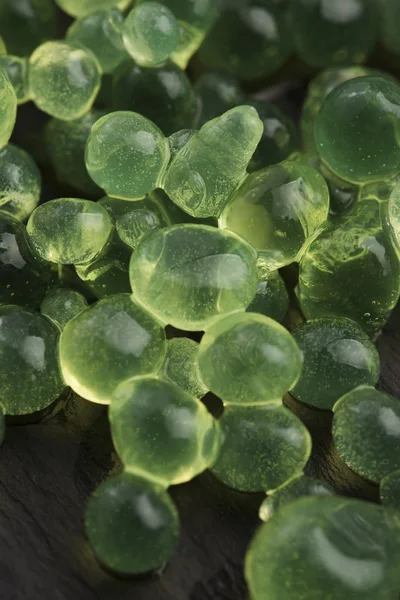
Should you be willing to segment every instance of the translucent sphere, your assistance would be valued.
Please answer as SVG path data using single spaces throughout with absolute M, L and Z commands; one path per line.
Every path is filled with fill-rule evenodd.
M 223 229 L 228 229 L 240 235 L 258 250 L 259 256 L 271 271 L 299 260 L 309 240 L 328 217 L 329 207 L 329 193 L 325 181 L 316 170 L 306 165 L 291 161 L 287 161 L 251 174 L 233 196 L 222 212 L 219 221 L 219 226 Z
M 109 568 L 121 574 L 134 574 L 145 573 L 162 566 L 171 556 L 177 544 L 179 535 L 179 518 L 177 510 L 169 496 L 159 485 L 128 473 L 123 473 L 105 481 L 95 490 L 88 503 L 85 514 L 85 531 L 90 544 L 99 560 Z
M 174 383 L 193 396 L 200 399 L 209 391 L 201 379 L 198 366 L 199 344 L 193 340 L 185 337 L 177 337 L 167 341 L 167 352 L 164 364 L 161 372 L 164 378 Z
M 380 369 L 379 355 L 375 347 L 361 328 L 349 319 L 332 317 L 312 320 L 305 323 L 296 328 L 293 335 L 304 357 L 304 362 L 301 377 L 291 392 L 298 400 L 322 409 L 331 409 L 337 400 L 346 393 L 361 385 L 369 385 L 374 386 L 378 380 Z
M 61 41 L 45 42 L 35 50 L 30 58 L 29 79 L 32 99 L 40 110 L 54 117 L 64 120 L 72 120 L 80 117 L 90 110 L 100 88 L 101 75 L 100 66 L 92 53 L 77 45 Z
M 17 97 L 14 88 L 4 70 L 0 68 L 0 104 L 1 108 L 0 117 L 0 148 L 2 148 L 8 143 L 15 125 L 17 108 Z
M 22 149 L 12 144 L 9 144 L 0 151 L 0 208 L 1 212 L 6 213 L 18 220 L 25 221 L 36 207 L 40 200 L 41 188 L 41 174 L 36 164 L 29 154 Z
M 0 403 L 7 415 L 20 415 L 33 413 L 47 407 L 55 401 L 66 387 L 62 379 L 58 361 L 58 350 L 59 340 L 57 328 L 47 319 L 38 313 L 29 311 L 18 306 L 4 305 L 0 307 Z
M 130 12 L 125 21 L 123 28 L 123 38 L 126 49 L 131 56 L 139 65 L 151 67 L 158 66 L 166 61 L 177 48 L 179 39 L 179 31 L 178 24 L 174 15 L 167 7 L 158 2 L 148 1 L 137 6 Z
M 77 315 L 88 307 L 88 303 L 85 297 L 80 293 L 72 289 L 66 288 L 53 288 L 45 296 L 40 306 L 41 313 L 50 319 L 60 330 L 64 329 L 65 325 Z
M 17 104 L 23 104 L 30 100 L 30 94 L 28 76 L 28 59 L 23 57 L 8 55 L 0 58 L 0 69 L 3 69 L 7 75 L 15 91 L 17 98 Z
M 168 141 L 156 125 L 136 112 L 120 111 L 108 114 L 97 121 L 93 127 L 87 143 L 86 152 L 86 166 L 91 177 L 99 186 L 106 190 L 108 195 L 123 199 L 140 199 L 155 188 L 159 187 L 169 161 L 170 155 Z
M 141 239 L 150 232 L 160 228 L 161 224 L 159 217 L 154 211 L 144 208 L 139 208 L 123 214 L 117 221 L 117 231 L 120 238 L 126 245 L 133 249 L 136 249 Z
M 67 383 L 77 393 L 88 400 L 102 404 L 110 403 L 113 395 L 119 384 L 131 377 L 149 374 L 158 370 L 164 361 L 166 349 L 165 331 L 142 309 L 134 304 L 129 294 L 118 294 L 106 298 L 89 307 L 67 324 L 61 336 L 60 347 L 60 358 L 63 375 Z
M 377 482 L 393 471 L 400 469 L 400 404 L 397 398 L 368 386 L 356 389 L 344 395 L 333 407 L 334 414 L 332 434 L 335 446 L 340 456 L 352 470 L 369 480 Z
M 247 312 L 259 313 L 279 322 L 282 321 L 289 307 L 289 296 L 284 282 L 278 271 L 269 271 L 264 262 L 259 260 L 257 265 L 258 275 L 258 282 L 256 294 L 247 308 Z
M 289 480 L 301 474 L 310 456 L 311 450 L 311 438 L 309 432 L 300 420 L 279 401 L 263 406 L 231 406 L 226 408 L 219 422 L 222 430 L 223 443 L 217 460 L 211 471 L 224 483 L 230 487 L 244 492 L 269 491 L 283 485 Z
M 208 327 L 201 341 L 198 360 L 201 378 L 210 390 L 222 399 L 225 404 L 264 404 L 281 399 L 284 395 L 299 379 L 302 366 L 302 357 L 298 347 L 290 333 L 275 321 L 258 313 L 238 312 L 215 322 Z
M 122 383 L 113 395 L 109 413 L 113 442 L 126 471 L 151 479 L 166 487 L 189 481 L 214 463 L 219 450 L 220 432 L 218 423 L 208 411 L 204 404 L 174 384 L 154 377 L 141 377 Z
M 400 149 L 397 132 L 400 120 L 400 85 L 387 78 L 371 76 L 357 78 L 346 82 L 334 89 L 325 100 L 318 114 L 315 127 L 317 148 L 323 161 L 337 175 L 347 181 L 359 183 L 389 178 L 400 172 Z
M 0 5 L 0 34 L 4 40 L 9 54 L 20 56 L 28 56 L 44 41 L 55 38 L 57 34 L 57 22 L 55 5 L 53 0 L 1 0 Z
M 245 575 L 253 600 L 298 600 L 317 598 L 364 600 L 392 600 L 394 591 L 399 588 L 398 563 L 400 558 L 399 547 L 400 530 L 397 517 L 374 503 L 335 496 L 301 498 L 286 505 L 261 526 L 251 543 L 246 556 Z
M 223 232 L 209 226 L 184 224 L 161 229 L 144 237 L 132 257 L 130 267 L 130 280 L 135 299 L 142 304 L 162 323 L 169 324 L 181 329 L 197 331 L 207 328 L 218 316 L 245 309 L 255 294 L 257 282 L 256 259 L 255 251 L 245 242 L 231 232 Z
M 391 473 L 382 479 L 380 483 L 380 497 L 382 504 L 386 507 L 400 511 L 400 470 Z
M 27 232 L 29 236 L 29 242 L 34 251 L 45 261 L 62 264 L 77 264 L 89 262 L 102 250 L 109 238 L 112 231 L 112 222 L 106 210 L 98 204 L 88 200 L 69 198 L 60 198 L 43 204 L 36 208 L 30 217 L 27 226 Z
M 74 17 L 85 17 L 85 16 L 101 10 L 105 10 L 115 6 L 121 3 L 121 0 L 55 0 L 59 7 L 67 13 Z

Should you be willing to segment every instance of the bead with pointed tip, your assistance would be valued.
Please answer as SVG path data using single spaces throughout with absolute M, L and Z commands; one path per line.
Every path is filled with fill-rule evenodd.
M 66 383 L 83 398 L 99 404 L 109 404 L 118 385 L 129 378 L 149 374 L 157 371 L 163 363 L 166 352 L 166 343 L 164 331 L 147 312 L 133 303 L 129 294 L 116 294 L 99 301 L 82 312 L 67 324 L 61 335 L 60 346 L 60 363 Z
M 197 218 L 213 216 L 217 218 L 237 187 L 246 176 L 246 169 L 262 135 L 263 125 L 254 108 L 245 105 L 234 108 L 204 125 L 197 134 L 193 136 L 175 157 L 168 169 L 163 187 L 171 199 L 182 209 Z
M 9 144 L 0 151 L 0 208 L 1 212 L 6 213 L 18 220 L 25 221 L 36 207 L 39 203 L 41 191 L 41 174 L 36 164 L 30 155 L 22 149 L 12 144 Z
M 182 337 L 177 337 L 167 341 L 167 352 L 164 364 L 161 371 L 164 378 L 174 383 L 193 396 L 200 399 L 208 392 L 208 388 L 201 380 L 198 366 L 199 344 L 190 338 Z
M 284 282 L 278 271 L 269 271 L 264 262 L 259 260 L 257 264 L 258 276 L 258 282 L 256 294 L 247 308 L 247 312 L 259 313 L 279 322 L 282 321 L 289 307 L 289 296 Z
M 56 8 L 53 0 L 2 0 L 0 3 L 0 34 L 3 38 L 9 54 L 20 56 L 28 56 L 43 42 L 50 39 L 54 39 L 57 35 L 57 23 Z
M 30 216 L 27 226 L 27 231 L 30 244 L 36 254 L 46 261 L 61 264 L 84 264 L 94 259 L 107 243 L 112 231 L 112 222 L 106 210 L 98 204 L 91 201 L 73 198 L 61 198 L 56 200 L 52 200 L 39 206 Z
M 198 331 L 206 329 L 220 316 L 245 309 L 255 294 L 257 282 L 256 253 L 246 242 L 234 234 L 204 225 L 183 224 L 157 230 L 143 238 L 132 256 L 130 266 L 130 280 L 135 299 L 144 306 L 163 324 L 170 324 L 183 330 Z
M 80 293 L 72 289 L 66 288 L 52 288 L 45 296 L 40 306 L 41 313 L 51 320 L 60 330 L 64 329 L 67 323 L 88 307 L 88 303 L 85 297 Z
M 13 131 L 16 120 L 17 106 L 17 98 L 15 90 L 6 74 L 4 70 L 0 68 L 0 103 L 1 107 L 0 120 L 0 148 L 3 148 L 8 142 Z
M 177 544 L 179 535 L 179 520 L 178 511 L 167 493 L 162 487 L 148 480 L 127 473 L 123 473 L 115 477 L 110 477 L 95 490 L 88 502 L 85 513 L 85 531 L 92 549 L 99 560 L 110 569 L 122 575 L 129 575 L 146 573 L 161 567 L 171 556 Z
M 383 505 L 388 508 L 400 511 L 400 470 L 392 472 L 382 479 L 380 483 L 380 498 Z
M 74 17 L 80 18 L 96 12 L 100 10 L 105 10 L 120 5 L 122 0 L 56 0 L 56 4 L 58 4 L 60 8 L 70 15 Z
M 87 142 L 86 151 L 86 165 L 89 173 L 93 180 L 111 196 L 122 199 L 135 200 L 140 199 L 160 185 L 169 161 L 170 153 L 168 141 L 157 126 L 148 119 L 137 113 L 125 111 L 117 111 L 100 118 L 93 126 Z
M 30 100 L 30 94 L 28 76 L 28 59 L 24 57 L 8 55 L 0 58 L 0 69 L 3 69 L 7 75 L 16 93 L 18 105 L 26 103 Z

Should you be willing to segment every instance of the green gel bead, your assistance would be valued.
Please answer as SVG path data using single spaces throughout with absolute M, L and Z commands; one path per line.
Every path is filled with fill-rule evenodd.
M 86 147 L 86 166 L 91 177 L 99 186 L 105 189 L 108 195 L 118 198 L 132 200 L 141 198 L 154 189 L 159 186 L 170 158 L 170 152 L 168 142 L 156 125 L 138 113 L 123 111 L 119 111 L 107 115 L 99 119 L 92 128 Z
M 245 309 L 255 295 L 257 280 L 255 251 L 244 241 L 229 232 L 223 232 L 211 226 L 184 224 L 157 230 L 143 239 L 132 256 L 130 267 L 130 280 L 135 299 L 144 306 L 161 322 L 184 330 L 195 331 L 206 329 L 218 316 Z
M 299 260 L 310 240 L 328 217 L 329 207 L 329 193 L 325 182 L 317 171 L 306 165 L 290 161 L 284 162 L 250 174 L 221 213 L 219 225 L 222 229 L 229 229 L 243 237 L 255 248 L 270 270 L 274 270 Z
M 97 197 L 101 195 L 101 190 L 93 181 L 89 175 L 85 163 L 85 153 L 86 143 L 93 125 L 104 113 L 97 110 L 91 110 L 82 117 L 69 121 L 65 121 L 57 119 L 50 119 L 45 126 L 45 132 L 44 136 L 47 154 L 55 173 L 57 179 L 60 183 L 72 186 L 83 194 Z
M 67 41 L 84 47 L 90 50 L 96 57 L 99 63 L 103 73 L 112 73 L 127 56 L 122 39 L 122 28 L 124 20 L 123 14 L 116 8 L 109 9 L 93 13 L 75 21 L 69 28 L 66 35 Z
M 238 106 L 204 125 L 197 134 L 193 136 L 175 157 L 168 169 L 163 187 L 170 198 L 182 209 L 197 218 L 213 216 L 218 217 L 230 197 L 246 175 L 246 168 L 262 136 L 263 126 L 255 109 L 249 106 Z
M 167 7 L 158 2 L 147 1 L 138 5 L 128 14 L 123 27 L 123 40 L 127 51 L 137 64 L 146 67 L 157 67 L 164 63 L 177 48 L 179 39 L 179 31 L 178 24 L 174 15 Z
M 40 110 L 56 118 L 68 121 L 81 117 L 90 110 L 100 88 L 101 76 L 100 67 L 94 55 L 89 51 L 77 45 L 61 41 L 45 42 L 35 50 L 30 58 L 29 79 L 31 95 L 34 102 Z
M 400 150 L 397 131 L 400 118 L 400 86 L 387 78 L 370 76 L 353 79 L 342 84 L 333 90 L 325 100 L 318 114 L 315 127 L 317 148 L 322 159 L 331 170 L 342 179 L 355 183 L 362 183 L 391 177 L 400 171 Z
M 4 70 L 0 68 L 0 148 L 3 148 L 8 142 L 13 131 L 16 120 L 17 108 L 17 97 L 14 89 Z
M 28 78 L 28 59 L 23 57 L 7 55 L 9 56 L 0 57 L 0 69 L 3 69 L 7 75 L 15 91 L 17 98 L 17 103 L 20 104 L 26 103 L 30 98 L 30 94 Z
M 377 482 L 390 473 L 400 468 L 400 403 L 398 399 L 388 394 L 376 390 L 372 387 L 365 386 L 356 389 L 344 395 L 333 407 L 334 415 L 332 430 L 334 444 L 340 456 L 352 470 L 367 479 Z
M 396 55 L 400 55 L 400 41 L 398 33 L 398 27 L 397 25 L 400 19 L 400 5 L 397 0 L 379 0 L 377 3 L 380 13 L 380 18 L 379 22 L 380 28 L 380 38 L 387 50 Z
M 313 0 L 291 0 L 289 11 L 292 26 L 291 31 L 298 56 L 311 66 L 319 68 L 334 65 L 350 65 L 365 62 L 375 45 L 377 30 L 377 12 L 371 0 L 341 0 L 337 1 Z
M 238 312 L 223 319 L 217 321 L 207 329 L 201 341 L 198 360 L 201 378 L 207 387 L 226 404 L 264 404 L 281 399 L 284 395 L 299 379 L 302 366 L 302 356 L 296 343 L 288 331 L 277 322 L 260 314 L 243 312 Z
M 247 103 L 252 106 L 257 110 L 258 114 L 264 125 L 264 131 L 260 142 L 250 162 L 248 171 L 252 172 L 281 162 L 288 157 L 298 148 L 298 144 L 296 128 L 292 120 L 286 117 L 278 107 L 267 102 L 253 101 Z
M 74 391 L 87 400 L 102 404 L 109 404 L 117 386 L 128 378 L 155 372 L 162 366 L 166 352 L 166 343 L 164 330 L 142 309 L 133 303 L 129 294 L 118 294 L 99 301 L 82 312 L 67 324 L 61 336 L 60 347 L 60 358 L 63 375 L 67 383 Z
M 258 269 L 258 282 L 256 294 L 246 310 L 253 313 L 259 313 L 280 322 L 282 321 L 289 307 L 289 298 L 287 290 L 283 280 L 278 271 L 274 271 L 270 272 L 263 261 L 258 261 L 257 267 Z
M 170 161 L 172 162 L 178 153 L 197 132 L 196 130 L 186 129 L 184 130 L 180 130 L 169 136 L 168 139 L 170 150 L 171 156 Z
M 55 6 L 53 0 L 1 0 L 0 5 L 0 34 L 3 38 L 9 54 L 20 56 L 28 56 L 43 42 L 49 39 L 55 38 L 57 33 L 57 22 Z
M 88 307 L 88 303 L 85 297 L 80 293 L 72 289 L 64 288 L 53 288 L 47 293 L 40 306 L 41 313 L 47 317 L 61 330 L 63 330 L 67 323 Z
M 286 61 L 292 50 L 292 37 L 288 29 L 286 15 L 282 9 L 269 0 L 243 0 L 236 2 L 229 0 L 222 0 L 218 18 L 204 42 L 200 50 L 199 55 L 202 62 L 208 69 L 224 69 L 230 71 L 242 80 L 261 79 L 277 71 Z
M 212 468 L 212 472 L 224 483 L 230 487 L 245 492 L 255 492 L 275 489 L 302 472 L 309 458 L 311 451 L 311 438 L 307 429 L 295 415 L 278 401 L 265 406 L 234 406 L 226 408 L 219 422 L 222 430 L 223 441 L 218 459 Z
M 145 573 L 160 567 L 170 558 L 177 544 L 179 535 L 179 518 L 177 510 L 169 496 L 159 485 L 126 472 L 105 481 L 95 490 L 88 503 L 85 514 L 85 531 L 91 546 L 101 563 L 118 573 L 128 575 Z
M 214 463 L 219 450 L 220 432 L 218 423 L 208 411 L 204 404 L 174 384 L 154 377 L 141 377 L 122 383 L 114 393 L 109 413 L 113 442 L 126 471 L 151 479 L 165 487 L 189 481 Z
M 136 249 L 141 239 L 148 233 L 157 229 L 161 228 L 161 223 L 156 213 L 148 209 L 139 208 L 127 213 L 117 220 L 117 232 L 121 240 L 128 246 L 133 249 Z
M 70 15 L 77 18 L 81 18 L 101 10 L 105 10 L 119 5 L 121 0 L 55 0 L 57 5 L 64 11 Z
M 386 507 L 400 511 L 400 470 L 391 473 L 382 479 L 380 483 L 380 496 L 382 504 Z
M 162 374 L 164 378 L 174 383 L 193 396 L 200 399 L 208 392 L 208 389 L 202 381 L 200 377 L 198 366 L 199 344 L 193 340 L 185 337 L 177 337 L 167 341 L 167 352 L 164 364 L 162 368 Z
M 7 52 L 7 49 L 4 42 L 3 38 L 0 35 L 0 57 L 2 57 L 6 56 Z
M 6 213 L 18 220 L 22 221 L 26 220 L 39 203 L 41 191 L 41 174 L 36 164 L 29 154 L 22 149 L 9 143 L 0 152 L 0 208 L 1 212 Z
M 50 273 L 47 267 L 35 259 L 27 243 L 25 226 L 19 221 L 4 213 L 0 213 L 0 304 L 15 304 L 33 308 L 37 308 L 46 293 L 50 277 Z
M 386 202 L 381 203 L 371 198 L 357 203 L 351 212 L 328 223 L 320 234 L 308 247 L 300 263 L 299 284 L 296 292 L 303 312 L 308 319 L 331 316 L 350 318 L 369 334 L 373 334 L 385 324 L 397 302 L 400 288 L 400 267 L 398 257 L 390 236 L 383 227 L 386 216 Z
M 62 264 L 77 264 L 89 262 L 95 258 L 105 245 L 109 238 L 112 231 L 112 222 L 106 210 L 98 204 L 88 200 L 69 198 L 62 198 L 53 200 L 39 206 L 31 215 L 27 225 L 27 232 L 29 236 L 29 242 L 34 251 L 45 261 Z
M 225 112 L 245 102 L 245 96 L 239 85 L 239 83 L 235 77 L 228 73 L 223 72 L 211 72 L 203 74 L 195 83 L 194 88 L 199 106 L 199 113 L 196 125 L 201 126 L 213 119 L 220 116 Z
M 399 546 L 400 536 L 398 519 L 392 514 L 373 503 L 336 496 L 302 498 L 285 506 L 260 527 L 248 549 L 245 564 L 245 574 L 252 600 L 319 600 L 323 598 L 327 600 L 394 600 L 399 586 L 398 564 L 400 559 Z
M 304 323 L 295 329 L 293 336 L 298 344 L 304 358 L 302 375 L 291 393 L 299 400 L 321 409 L 331 409 L 337 400 L 346 393 L 361 385 L 368 385 L 373 386 L 378 382 L 380 367 L 379 356 L 375 347 L 361 328 L 349 319 L 333 317 L 318 319 Z
M 328 187 L 330 199 L 330 204 L 329 211 L 332 216 L 338 216 L 347 213 L 354 205 L 357 199 L 359 190 L 359 186 L 347 182 L 339 178 L 334 174 L 320 161 L 318 170 L 325 180 Z
M 259 516 L 262 521 L 267 521 L 280 509 L 290 503 L 302 497 L 334 495 L 334 490 L 329 484 L 323 481 L 303 475 L 300 475 L 283 486 L 271 492 L 261 505 L 259 511 Z
M 129 110 L 139 113 L 154 122 L 163 132 L 167 136 L 172 134 L 182 129 L 193 127 L 197 109 L 195 94 L 192 85 L 185 72 L 172 62 L 156 68 L 141 67 L 130 60 L 122 64 L 115 72 L 113 77 L 112 101 L 114 110 Z
M 47 407 L 57 399 L 65 388 L 61 375 L 58 360 L 58 350 L 59 340 L 57 328 L 47 319 L 38 313 L 32 312 L 17 306 L 3 305 L 0 309 L 0 402 L 6 414 L 11 415 L 18 415 L 34 413 Z

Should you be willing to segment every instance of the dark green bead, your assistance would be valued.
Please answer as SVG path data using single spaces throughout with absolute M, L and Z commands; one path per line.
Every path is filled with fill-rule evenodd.
M 41 313 L 47 317 L 61 330 L 64 328 L 67 323 L 77 315 L 88 307 L 88 303 L 85 297 L 80 293 L 72 289 L 64 288 L 52 288 L 45 296 L 40 306 Z
M 53 0 L 2 0 L 0 4 L 0 34 L 3 38 L 7 48 L 8 53 L 20 56 L 29 56 L 43 41 L 56 38 L 56 12 Z
M 0 210 L 20 221 L 25 221 L 36 207 L 39 202 L 41 193 L 41 174 L 35 162 L 29 154 L 22 149 L 12 144 L 9 144 L 0 151 Z
M 210 120 L 239 105 L 244 104 L 245 96 L 236 78 L 228 72 L 209 72 L 202 75 L 195 83 L 194 88 L 199 106 L 199 113 L 195 124 L 200 127 Z
M 400 470 L 392 472 L 382 479 L 380 483 L 380 498 L 383 505 L 388 508 L 394 509 L 400 512 Z
M 284 282 L 278 271 L 269 271 L 263 261 L 258 261 L 258 282 L 256 294 L 247 308 L 247 312 L 259 313 L 280 322 L 285 315 L 289 307 L 289 296 Z
M 380 28 L 380 38 L 386 48 L 394 54 L 399 55 L 400 53 L 400 39 L 398 33 L 398 24 L 400 17 L 400 3 L 396 0 L 378 0 L 377 5 L 380 12 L 380 18 L 379 22 Z

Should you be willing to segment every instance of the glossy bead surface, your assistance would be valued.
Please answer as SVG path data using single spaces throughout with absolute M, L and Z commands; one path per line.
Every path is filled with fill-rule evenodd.
M 126 471 L 148 478 L 166 487 L 189 481 L 214 463 L 219 450 L 220 432 L 218 423 L 201 402 L 174 384 L 154 377 L 141 377 L 122 383 L 113 395 L 109 413 L 113 442 Z
M 197 118 L 197 126 L 202 126 L 210 120 L 222 115 L 225 112 L 235 107 L 245 103 L 245 94 L 240 88 L 239 83 L 235 77 L 228 73 L 223 71 L 219 72 L 207 72 L 201 75 L 194 85 L 194 87 L 199 105 L 199 114 Z
M 53 0 L 2 0 L 0 4 L 0 34 L 4 40 L 8 53 L 20 56 L 29 56 L 42 42 L 56 37 L 56 12 Z
M 329 193 L 325 182 L 317 171 L 305 165 L 291 161 L 287 161 L 250 174 L 223 210 L 219 220 L 219 226 L 223 229 L 229 229 L 246 239 L 258 252 L 260 257 L 271 271 L 300 259 L 306 245 L 328 216 L 329 208 Z
M 1 108 L 0 117 L 0 148 L 3 148 L 8 142 L 13 131 L 16 119 L 17 107 L 17 97 L 14 88 L 11 83 L 4 70 L 0 68 L 0 104 Z
M 120 0 L 56 0 L 56 2 L 60 7 L 64 11 L 74 17 L 83 17 L 87 15 L 91 14 L 100 10 L 105 10 L 120 4 Z
M 34 251 L 45 261 L 62 264 L 80 264 L 92 261 L 105 245 L 112 231 L 112 222 L 106 210 L 98 204 L 91 201 L 73 198 L 61 198 L 56 200 L 52 200 L 38 207 L 30 216 L 27 226 L 27 231 L 29 238 L 29 242 Z
M 89 136 L 86 148 L 86 165 L 89 173 L 93 180 L 111 196 L 123 199 L 140 199 L 147 193 L 159 186 L 169 160 L 170 154 L 168 142 L 156 125 L 136 112 L 118 111 L 109 114 L 99 119 L 94 125 Z
M 188 142 L 174 158 L 168 169 L 163 187 L 169 196 L 181 209 L 198 218 L 211 216 L 218 217 L 230 197 L 246 175 L 247 166 L 262 136 L 263 126 L 254 108 L 247 106 L 239 106 L 208 122 Z
M 302 364 L 302 356 L 296 343 L 288 331 L 277 322 L 260 314 L 244 312 L 239 312 L 217 321 L 208 328 L 200 343 L 199 360 L 200 375 L 206 386 L 226 404 L 263 404 L 281 399 L 284 395 L 299 380 Z
M 161 371 L 164 378 L 174 383 L 193 396 L 200 399 L 208 392 L 208 388 L 201 380 L 198 366 L 199 344 L 193 340 L 185 337 L 176 337 L 167 341 L 167 352 L 164 364 Z
M 67 383 L 77 393 L 88 400 L 102 404 L 110 403 L 117 386 L 128 378 L 143 375 L 157 371 L 165 358 L 166 350 L 165 334 L 162 328 L 142 309 L 134 304 L 129 294 L 118 294 L 104 299 L 89 307 L 67 324 L 61 336 L 60 345 L 60 358 L 63 375 Z
M 342 600 L 346 598 L 353 600 L 392 600 L 394 591 L 399 587 L 398 565 L 400 536 L 398 519 L 380 506 L 368 502 L 335 496 L 302 498 L 283 507 L 259 529 L 251 543 L 246 556 L 245 575 L 253 600 L 298 600 L 326 598 L 330 600 Z
M 222 430 L 223 443 L 217 460 L 211 471 L 229 487 L 246 492 L 266 491 L 275 489 L 302 472 L 311 452 L 311 438 L 307 429 L 293 413 L 278 401 L 264 406 L 234 406 L 226 408 L 219 422 Z
M 326 318 L 309 321 L 296 328 L 293 335 L 304 357 L 304 362 L 301 377 L 291 392 L 298 400 L 322 409 L 331 409 L 337 400 L 346 393 L 361 385 L 367 385 L 374 386 L 378 380 L 380 368 L 379 356 L 375 347 L 364 332 L 356 323 L 344 318 Z
M 368 386 L 353 390 L 342 397 L 334 406 L 334 415 L 332 432 L 334 444 L 340 456 L 352 470 L 367 479 L 377 482 L 390 473 L 400 468 L 400 457 L 399 453 L 400 441 L 400 404 L 397 398 Z
M 20 307 L 2 305 L 0 309 L 0 387 L 0 403 L 7 415 L 19 415 L 33 413 L 47 407 L 58 398 L 65 386 L 61 376 L 58 360 L 58 348 L 59 340 L 57 328 L 44 317 L 38 313 L 29 311 Z
M 259 313 L 279 322 L 283 319 L 289 307 L 289 296 L 284 282 L 278 271 L 274 271 L 270 272 L 263 261 L 258 261 L 257 265 L 258 275 L 258 282 L 256 294 L 246 310 L 253 313 Z
M 347 181 L 359 183 L 389 178 L 400 171 L 400 149 L 397 133 L 400 116 L 400 85 L 387 78 L 371 76 L 349 80 L 332 91 L 322 105 L 317 117 L 315 129 L 317 149 L 322 159 L 335 174 Z
M 61 41 L 45 42 L 36 49 L 30 58 L 29 73 L 29 80 L 32 99 L 40 110 L 54 117 L 64 120 L 72 120 L 80 117 L 90 110 L 100 88 L 101 75 L 100 66 L 92 53 L 77 45 Z
M 117 232 L 121 240 L 128 246 L 133 249 L 136 249 L 141 239 L 147 234 L 161 227 L 161 223 L 156 213 L 148 209 L 143 208 L 139 208 L 122 215 L 117 221 Z
M 20 104 L 26 103 L 30 98 L 30 94 L 28 78 L 28 59 L 23 57 L 8 55 L 0 58 L 0 69 L 3 69 L 7 75 L 15 91 L 17 98 L 17 103 Z
M 179 533 L 179 519 L 177 510 L 167 493 L 159 485 L 127 473 L 123 473 L 105 481 L 95 490 L 88 503 L 85 514 L 85 532 L 98 559 L 109 568 L 123 575 L 145 573 L 160 567 L 169 559 L 177 544 Z
M 22 149 L 12 144 L 9 144 L 0 151 L 0 210 L 21 221 L 26 220 L 39 203 L 41 191 L 41 174 L 36 164 L 29 154 Z
M 255 251 L 241 239 L 228 232 L 223 232 L 209 226 L 184 224 L 174 226 L 156 231 L 143 239 L 132 256 L 130 267 L 130 278 L 134 297 L 162 323 L 169 324 L 181 329 L 197 331 L 207 328 L 218 316 L 245 309 L 255 294 L 257 282 L 256 261 Z
M 85 297 L 80 293 L 72 289 L 66 288 L 52 288 L 46 295 L 41 303 L 40 308 L 41 313 L 50 319 L 60 330 L 64 329 L 65 325 L 77 315 L 88 307 L 88 303 Z
M 380 483 L 380 498 L 383 505 L 388 508 L 400 511 L 400 470 L 392 472 L 382 479 Z

